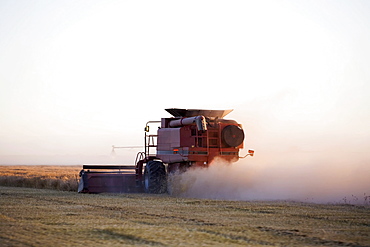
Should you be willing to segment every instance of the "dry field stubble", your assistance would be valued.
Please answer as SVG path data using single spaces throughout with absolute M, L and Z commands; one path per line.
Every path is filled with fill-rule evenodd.
M 181 245 L 254 246 L 370 246 L 370 210 L 369 206 L 339 205 L 326 205 L 290 202 L 254 202 L 210 200 L 172 197 L 168 195 L 128 194 L 80 194 L 73 192 L 42 189 L 7 187 L 0 187 L 0 246 L 62 246 L 66 245 L 79 246 L 119 246 L 142 245 L 176 246 Z M 79 171 L 79 167 L 69 167 L 72 175 Z M 44 171 L 55 172 L 55 168 L 42 167 Z M 40 167 L 33 172 L 41 171 Z M 63 176 L 69 177 L 66 172 Z
M 0 228 L 0 246 L 109 246 L 148 245 L 171 246 L 185 245 L 252 246 L 370 246 L 370 212 L 369 207 L 345 205 L 325 205 L 289 202 L 255 202 L 204 200 L 185 198 L 177 198 L 166 195 L 126 194 L 80 194 L 72 192 L 39 189 L 8 187 L 0 187 Z

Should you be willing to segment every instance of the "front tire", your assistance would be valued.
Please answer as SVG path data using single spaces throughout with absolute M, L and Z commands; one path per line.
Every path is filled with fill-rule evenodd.
M 158 194 L 167 192 L 167 184 L 166 171 L 165 167 L 163 163 L 159 161 L 149 161 L 146 165 L 144 172 L 144 189 L 146 193 Z

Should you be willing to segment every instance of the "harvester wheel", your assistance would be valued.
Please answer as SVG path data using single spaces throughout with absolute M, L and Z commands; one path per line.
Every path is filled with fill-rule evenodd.
M 144 172 L 144 188 L 146 193 L 153 193 L 157 194 L 162 193 L 166 193 L 167 191 L 167 185 L 166 172 L 165 167 L 163 163 L 159 161 L 149 161 L 146 165 Z

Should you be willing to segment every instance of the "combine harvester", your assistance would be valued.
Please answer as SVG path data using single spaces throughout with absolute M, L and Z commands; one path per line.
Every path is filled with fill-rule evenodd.
M 193 167 L 208 167 L 211 162 L 217 157 L 230 162 L 235 162 L 239 159 L 254 154 L 254 150 L 249 150 L 247 155 L 243 157 L 239 157 L 239 150 L 243 148 L 243 143 L 245 135 L 241 125 L 235 121 L 222 118 L 233 110 L 214 110 L 184 109 L 172 108 L 165 110 L 173 116 L 172 118 L 162 118 L 161 121 L 151 121 L 147 122 L 145 128 L 144 151 L 137 154 L 135 162 L 133 166 L 120 165 L 83 165 L 83 169 L 80 173 L 80 180 L 78 192 L 87 193 L 99 193 L 103 192 L 124 193 L 135 192 L 158 193 L 167 193 L 167 174 L 179 172 L 183 172 Z M 154 126 L 155 124 L 159 126 L 156 134 L 149 134 L 150 126 Z

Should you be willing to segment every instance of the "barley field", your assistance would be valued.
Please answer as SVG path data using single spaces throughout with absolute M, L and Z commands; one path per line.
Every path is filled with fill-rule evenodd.
M 370 246 L 370 207 L 366 205 L 332 204 L 317 204 L 286 201 L 236 201 L 183 198 L 168 195 L 132 194 L 81 194 L 69 190 L 73 187 L 62 186 L 45 189 L 53 180 L 69 181 L 75 179 L 74 169 L 78 172 L 80 167 L 69 167 L 57 175 L 55 170 L 65 168 L 64 167 L 30 167 L 30 171 L 25 171 L 27 167 L 7 167 L 17 172 L 17 176 L 8 172 L 11 178 L 24 176 L 32 181 L 33 177 L 42 178 L 35 173 L 42 173 L 48 181 L 42 190 L 30 183 L 16 185 L 20 187 L 0 186 L 0 246 L 159 246 Z M 6 177 L 3 170 L 1 177 Z
M 7 186 L 24 187 L 46 189 L 52 189 L 70 191 L 77 191 L 78 186 L 79 172 L 82 168 L 82 166 L 56 166 L 38 165 L 30 166 L 32 165 L 14 166 L 6 166 L 2 165 L 4 166 L 0 166 L 0 185 Z

